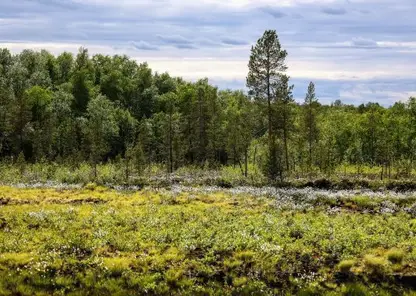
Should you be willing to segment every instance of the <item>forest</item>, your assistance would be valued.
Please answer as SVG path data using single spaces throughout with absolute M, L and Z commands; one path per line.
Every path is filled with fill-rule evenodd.
M 83 163 L 90 165 L 96 177 L 96 166 L 101 163 L 116 162 L 124 164 L 127 180 L 131 174 L 140 175 L 150 166 L 157 165 L 170 174 L 183 167 L 216 168 L 233 165 L 244 176 L 250 175 L 254 170 L 272 180 L 283 180 L 289 177 L 322 174 L 330 176 L 344 168 L 357 174 L 376 168 L 378 178 L 408 178 L 413 174 L 416 145 L 416 97 L 387 107 L 374 103 L 356 106 L 343 104 L 339 99 L 328 105 L 321 104 L 313 81 L 305 91 L 304 102 L 296 102 L 293 98 L 290 77 L 285 74 L 287 68 L 285 60 L 288 53 L 282 49 L 276 31 L 267 31 L 252 49 L 247 78 L 247 90 L 221 90 L 204 79 L 192 82 L 164 73 L 154 73 L 145 62 L 139 64 L 126 56 L 90 55 L 86 48 L 80 48 L 77 56 L 67 52 L 55 56 L 47 51 L 25 50 L 18 54 L 11 54 L 8 49 L 0 49 L 0 155 L 3 163 L 49 163 L 79 165 Z

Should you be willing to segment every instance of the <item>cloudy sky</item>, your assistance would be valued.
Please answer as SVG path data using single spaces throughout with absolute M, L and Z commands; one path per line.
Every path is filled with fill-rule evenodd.
M 0 0 L 0 47 L 6 47 L 17 53 L 26 48 L 38 49 L 45 48 L 56 54 L 65 51 L 76 52 L 80 46 L 87 47 L 91 53 L 126 54 L 140 62 L 147 61 L 154 70 L 193 80 L 206 77 L 221 88 L 244 88 L 250 48 L 266 29 L 276 29 L 283 47 L 288 51 L 288 72 L 295 87 L 295 98 L 302 101 L 309 81 L 315 81 L 319 101 L 328 103 L 340 98 L 343 102 L 358 104 L 375 100 L 386 106 L 416 94 L 416 5 L 415 0 L 175 0 Z

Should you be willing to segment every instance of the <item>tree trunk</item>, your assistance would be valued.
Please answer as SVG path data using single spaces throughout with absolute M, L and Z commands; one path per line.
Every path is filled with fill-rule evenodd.
M 169 119 L 169 173 L 172 173 L 173 171 L 173 152 L 172 137 L 173 139 L 172 132 L 172 110 L 170 110 Z
M 268 136 L 269 156 L 269 160 L 275 160 L 275 155 L 272 154 L 276 153 L 275 148 L 275 144 L 273 131 L 272 126 L 272 114 L 271 99 L 270 72 L 270 53 L 267 53 L 267 73 L 266 77 L 267 81 L 267 91 L 268 113 Z M 271 163 L 273 162 L 269 161 L 269 166 L 274 166 L 278 165 L 275 163 Z M 271 172 L 269 172 L 269 177 L 273 178 L 277 176 L 272 176 Z M 274 167 L 272 171 L 274 175 Z M 270 167 L 269 168 L 270 171 Z
M 285 155 L 286 169 L 288 173 L 290 169 L 289 161 L 288 148 L 288 141 L 287 137 L 288 137 L 287 133 L 287 129 L 285 125 L 284 132 L 284 143 Z M 285 124 L 286 126 L 286 123 Z
M 129 171 L 130 159 L 127 157 L 125 157 L 125 181 L 128 185 L 129 179 L 129 175 L 130 175 Z
M 199 113 L 199 160 L 202 166 L 203 166 L 205 158 L 205 153 L 204 148 L 205 150 L 204 135 L 204 123 L 203 112 L 202 103 L 203 97 L 202 89 L 199 89 L 198 95 Z
M 241 163 L 240 159 L 238 159 L 238 164 L 240 168 L 241 173 L 244 177 L 245 174 L 244 173 L 243 167 Z
M 308 170 L 309 174 L 311 173 L 312 161 L 312 106 L 310 102 L 308 106 L 309 111 L 308 126 L 308 145 L 309 149 L 308 162 Z
M 381 180 L 383 180 L 384 170 L 384 166 L 382 163 L 381 168 L 382 168 L 381 173 Z
M 248 149 L 246 149 L 245 152 L 245 167 L 244 176 L 247 177 L 248 175 Z

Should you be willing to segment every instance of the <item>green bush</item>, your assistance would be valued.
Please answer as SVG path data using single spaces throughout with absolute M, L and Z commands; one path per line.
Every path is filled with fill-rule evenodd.
M 388 251 L 386 255 L 387 255 L 387 259 L 393 264 L 401 264 L 403 260 L 404 256 L 404 252 L 402 250 L 398 249 L 392 249 Z
M 373 275 L 382 276 L 386 273 L 387 269 L 387 263 L 385 259 L 384 258 L 372 255 L 366 255 L 364 258 L 364 264 L 367 271 Z
M 357 283 L 353 283 L 351 284 L 347 284 L 342 290 L 342 295 L 349 296 L 365 296 L 370 295 L 370 293 L 366 286 L 362 285 L 364 284 Z
M 339 270 L 344 273 L 346 273 L 350 272 L 351 268 L 355 265 L 356 261 L 354 260 L 342 260 L 338 265 Z

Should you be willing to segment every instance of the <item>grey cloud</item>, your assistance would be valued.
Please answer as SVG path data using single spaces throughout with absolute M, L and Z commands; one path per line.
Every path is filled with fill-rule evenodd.
M 49 7 L 50 8 L 58 8 L 68 10 L 68 9 L 72 10 L 76 10 L 81 8 L 82 7 L 81 5 L 71 1 L 48 0 L 47 0 L 26 0 L 25 2 L 38 4 Z
M 199 47 L 194 46 L 196 45 L 188 44 L 174 44 L 174 48 L 175 47 L 179 49 L 196 49 Z
M 344 15 L 348 12 L 343 8 L 337 8 L 325 7 L 327 8 L 322 8 L 322 10 L 321 10 L 324 14 L 333 15 Z
M 265 7 L 261 8 L 261 11 L 270 15 L 274 17 L 275 18 L 282 18 L 286 16 L 286 14 L 285 13 L 281 11 L 276 8 L 269 6 L 267 7 Z
M 354 38 L 352 41 L 352 46 L 356 47 L 373 48 L 379 47 L 376 41 L 370 39 L 360 38 Z
M 192 45 L 192 42 L 188 39 L 182 36 L 178 35 L 167 36 L 157 35 L 157 36 L 163 43 L 175 45 Z
M 145 50 L 152 51 L 159 50 L 159 48 L 148 43 L 144 41 L 140 41 L 138 42 L 131 42 L 131 44 L 135 49 L 140 50 Z
M 248 43 L 247 41 L 235 39 L 229 38 L 224 38 L 223 40 L 222 38 L 222 43 L 229 45 L 247 45 Z

